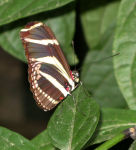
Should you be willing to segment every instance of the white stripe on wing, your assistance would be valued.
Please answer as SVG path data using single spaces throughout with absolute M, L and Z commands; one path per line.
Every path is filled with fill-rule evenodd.
M 70 94 L 57 80 L 55 78 L 48 74 L 44 72 L 40 71 L 39 70 L 40 75 L 42 75 L 44 77 L 50 82 L 62 93 L 64 93 L 62 94 L 66 97 L 69 93 Z
M 67 73 L 60 62 L 59 62 L 57 58 L 53 56 L 46 56 L 46 57 L 32 58 L 31 59 L 32 61 L 36 61 L 49 64 L 54 65 L 57 69 L 58 67 L 58 71 L 62 74 L 60 75 L 63 75 L 66 80 L 67 78 L 67 80 L 72 87 L 72 91 L 73 90 L 75 89 L 75 85 L 73 80 L 69 77 Z
M 40 40 L 28 38 L 24 38 L 24 41 L 37 44 L 46 45 L 52 44 L 59 45 L 58 41 L 56 39 L 50 40 L 52 39 L 44 39 Z
M 29 27 L 31 28 L 27 28 L 21 29 L 21 32 L 26 32 L 31 30 L 37 27 L 42 26 L 43 26 L 43 23 L 39 22 L 40 23 L 35 24 L 32 26 Z

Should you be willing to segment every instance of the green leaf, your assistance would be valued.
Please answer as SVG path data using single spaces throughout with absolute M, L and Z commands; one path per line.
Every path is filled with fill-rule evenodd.
M 6 25 L 0 28 L 0 44 L 3 49 L 12 55 L 24 61 L 26 61 L 26 60 L 23 47 L 20 39 L 19 34 L 21 28 L 24 28 L 25 24 L 33 20 L 37 20 L 37 18 L 41 21 L 47 24 L 54 32 L 58 40 L 59 42 L 60 40 L 60 46 L 62 43 L 62 47 L 64 52 L 68 57 L 67 57 L 70 64 L 76 63 L 77 62 L 77 58 L 75 63 L 74 61 L 73 63 L 74 59 L 70 57 L 74 55 L 74 54 L 72 46 L 72 41 L 74 33 L 75 23 L 75 12 L 72 5 L 70 5 L 70 6 L 59 9 L 51 12 L 47 14 L 48 13 L 43 13 L 24 20 L 18 21 L 11 24 Z
M 114 54 L 119 52 L 121 54 L 117 57 L 114 57 L 114 65 L 116 77 L 121 90 L 123 94 L 130 109 L 136 110 L 136 68 L 136 33 L 136 23 L 135 14 L 136 8 L 135 6 L 136 0 L 130 0 L 132 1 L 127 0 L 123 0 L 120 6 L 117 24 L 117 27 L 115 37 L 113 52 Z
M 84 95 L 84 90 L 82 86 L 78 87 L 74 93 L 61 103 L 53 115 L 48 125 L 48 133 L 52 141 L 52 144 L 59 148 L 59 149 L 68 150 L 77 150 L 81 149 L 90 138 L 94 132 L 97 124 L 98 123 L 99 113 L 98 105 L 89 97 L 85 94 Z
M 81 79 L 85 85 L 89 90 L 92 94 L 93 96 L 102 107 L 114 107 L 121 108 L 127 107 L 123 97 L 121 94 L 115 79 L 114 74 L 112 59 L 112 58 L 105 59 L 107 58 L 107 57 L 112 55 L 112 50 L 113 36 L 114 32 L 115 24 L 114 24 L 109 28 L 107 30 L 103 36 L 102 40 L 99 42 L 98 49 L 92 50 L 94 51 L 89 51 L 85 60 L 83 64 L 83 68 L 81 74 Z M 119 56 L 114 56 L 117 57 Z
M 128 149 L 131 150 L 136 150 L 136 139 L 131 145 L 132 146 Z
M 0 25 L 2 25 L 11 22 L 20 18 L 22 18 L 39 13 L 40 12 L 51 10 L 65 5 L 73 1 L 73 0 L 42 0 L 11 0 L 0 0 Z
M 124 130 L 130 127 L 135 126 L 136 126 L 136 111 L 130 110 L 120 109 L 104 108 L 106 109 L 102 109 L 101 116 L 101 121 L 98 126 L 94 137 L 94 140 L 90 142 L 91 143 L 87 145 L 99 143 L 110 139 L 117 135 Z
M 36 145 L 37 145 L 38 149 L 41 150 L 55 150 L 54 146 L 52 145 L 48 136 L 47 131 L 46 129 L 45 131 L 44 131 L 37 136 L 31 140 L 32 143 Z
M 0 28 L 0 46 L 7 52 L 13 56 L 23 61 L 26 61 L 26 59 L 24 51 L 19 35 L 19 33 L 21 29 L 21 27 L 17 26 L 14 24 L 12 25 L 7 25 L 3 27 Z M 13 27 L 13 28 L 10 27 L 14 26 Z
M 2 127 L 0 127 L 0 150 L 37 150 L 39 149 L 35 146 L 29 141 L 22 136 L 14 132 Z
M 94 48 L 98 44 L 100 40 L 103 36 L 104 32 L 116 21 L 117 11 L 118 13 L 118 7 L 120 2 L 118 1 L 109 1 L 105 0 L 101 1 L 102 0 L 96 0 L 91 2 L 90 0 L 81 0 L 81 5 L 80 9 L 81 13 L 81 20 L 83 27 L 84 35 L 86 39 L 87 43 L 89 47 L 90 48 Z

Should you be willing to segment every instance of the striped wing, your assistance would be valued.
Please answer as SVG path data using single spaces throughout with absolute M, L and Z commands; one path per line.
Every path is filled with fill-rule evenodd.
M 75 87 L 74 81 L 72 79 L 72 75 L 68 64 L 60 47 L 58 42 L 49 27 L 45 26 L 43 23 L 39 22 L 32 22 L 28 24 L 27 24 L 25 28 L 21 30 L 20 35 L 21 39 L 22 39 L 25 50 L 26 55 L 28 62 L 29 69 L 28 70 L 30 86 L 31 86 L 31 90 L 37 103 L 41 108 L 45 110 L 49 110 L 53 108 L 71 92 Z

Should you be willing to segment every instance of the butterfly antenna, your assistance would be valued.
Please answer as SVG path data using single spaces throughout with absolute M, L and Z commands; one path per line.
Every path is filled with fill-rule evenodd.
M 76 70 L 76 66 L 75 63 L 76 65 L 75 61 L 76 63 L 75 58 L 75 50 L 74 41 L 72 41 L 73 53 L 73 60 L 75 68 L 74 70 Z
M 110 58 L 115 56 L 120 55 L 120 53 L 116 53 L 116 54 L 103 58 L 101 60 L 95 61 L 93 62 L 101 62 L 106 60 Z
M 116 54 L 103 58 L 97 61 L 93 61 L 90 63 L 98 63 L 106 60 L 110 58 L 115 56 L 120 55 L 120 53 L 116 53 Z M 77 70 L 79 71 L 83 68 L 82 67 Z

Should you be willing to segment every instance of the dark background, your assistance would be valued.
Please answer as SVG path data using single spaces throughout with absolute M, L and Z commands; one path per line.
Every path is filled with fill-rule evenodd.
M 27 64 L 24 63 L 10 55 L 1 49 L 0 50 L 0 86 L 0 98 L 1 96 L 0 103 L 0 125 L 7 128 L 17 132 L 21 134 L 30 139 L 35 136 L 39 133 L 46 128 L 47 123 L 52 112 L 45 112 L 37 107 L 37 106 L 32 96 L 32 94 L 29 89 L 28 77 L 27 72 Z

